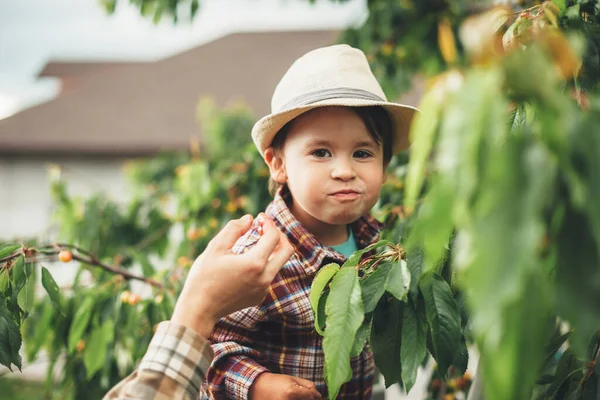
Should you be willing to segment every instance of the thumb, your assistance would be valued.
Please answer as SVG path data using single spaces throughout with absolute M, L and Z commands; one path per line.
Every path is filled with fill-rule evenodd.
M 256 259 L 265 264 L 279 243 L 280 241 L 280 231 L 275 226 L 271 220 L 267 218 L 264 220 L 263 229 L 263 234 L 256 244 L 248 253 L 253 259 Z
M 211 241 L 210 246 L 214 247 L 217 249 L 228 251 L 232 248 L 239 238 L 249 230 L 252 224 L 253 218 L 251 215 L 246 215 L 239 219 L 229 221 L 225 226 Z

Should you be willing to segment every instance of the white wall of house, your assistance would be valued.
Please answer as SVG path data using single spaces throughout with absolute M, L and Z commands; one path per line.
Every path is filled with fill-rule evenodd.
M 122 172 L 123 159 L 112 158 L 96 159 L 92 158 L 86 159 L 52 158 L 52 162 L 42 158 L 18 157 L 1 157 L 0 162 L 0 241 L 31 236 L 37 236 L 45 240 L 52 239 L 48 236 L 51 225 L 52 201 L 50 194 L 50 184 L 48 168 L 52 164 L 60 166 L 62 171 L 61 175 L 68 183 L 70 193 L 85 196 L 99 191 L 118 201 L 125 201 L 128 195 L 125 178 Z

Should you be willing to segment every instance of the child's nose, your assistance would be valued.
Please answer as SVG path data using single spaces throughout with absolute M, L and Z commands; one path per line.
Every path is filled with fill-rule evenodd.
M 335 164 L 331 174 L 333 179 L 341 180 L 346 181 L 350 180 L 356 177 L 356 173 L 352 167 L 351 162 L 344 160 L 338 160 Z

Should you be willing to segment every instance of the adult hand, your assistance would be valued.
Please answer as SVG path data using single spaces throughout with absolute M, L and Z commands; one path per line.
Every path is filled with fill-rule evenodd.
M 175 307 L 171 321 L 192 328 L 207 339 L 216 322 L 221 318 L 235 311 L 260 303 L 265 296 L 267 289 L 280 269 L 293 253 L 293 249 L 286 238 L 266 215 L 262 214 L 257 218 L 262 219 L 262 236 L 254 247 L 245 253 L 238 255 L 232 253 L 231 249 L 237 240 L 251 228 L 253 216 L 247 215 L 240 219 L 231 221 L 212 239 L 205 250 L 194 262 Z
M 251 387 L 249 398 L 252 400 L 266 399 L 275 400 L 312 400 L 323 399 L 313 382 L 303 379 L 283 374 L 261 373 Z

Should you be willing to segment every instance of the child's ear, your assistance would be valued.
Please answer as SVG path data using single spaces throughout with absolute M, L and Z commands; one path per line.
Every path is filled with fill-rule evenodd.
M 280 151 L 276 151 L 271 147 L 265 149 L 264 158 L 268 166 L 270 171 L 270 175 L 273 181 L 282 184 L 286 183 L 287 179 L 287 175 L 285 169 L 285 164 L 283 158 L 280 153 Z

